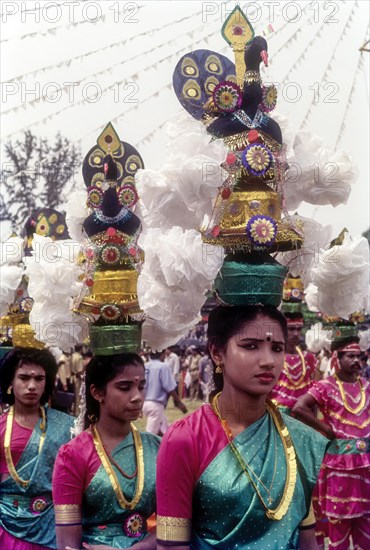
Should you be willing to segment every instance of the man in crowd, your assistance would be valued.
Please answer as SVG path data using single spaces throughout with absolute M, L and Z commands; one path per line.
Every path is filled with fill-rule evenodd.
M 332 362 L 334 374 L 321 381 L 314 382 L 307 394 L 300 398 L 293 409 L 293 415 L 322 433 L 331 440 L 321 468 L 314 501 L 316 518 L 327 520 L 318 522 L 316 533 L 320 548 L 324 548 L 323 536 L 329 536 L 329 549 L 338 550 L 369 548 L 370 532 L 370 388 L 369 381 L 361 377 L 360 356 L 361 352 L 355 327 L 345 326 L 336 328 L 334 340 L 332 344 Z M 317 407 L 323 417 L 319 420 L 316 415 Z
M 276 403 L 278 407 L 283 409 L 289 413 L 297 401 L 299 397 L 306 394 L 311 385 L 316 373 L 317 358 L 313 353 L 306 351 L 302 351 L 299 346 L 304 322 L 303 314 L 297 311 L 295 312 L 286 312 L 285 315 L 287 319 L 288 331 L 288 336 L 286 344 L 286 350 L 284 366 L 279 378 L 269 397 Z
M 165 414 L 165 409 L 169 396 L 173 398 L 175 405 L 185 414 L 187 411 L 186 407 L 179 397 L 176 391 L 176 382 L 172 373 L 169 365 L 161 360 L 163 354 L 159 352 L 151 352 L 150 356 L 151 360 L 145 364 L 145 376 L 146 380 L 145 391 L 145 399 L 143 409 L 143 415 L 147 417 L 147 422 L 146 431 L 158 435 L 162 435 L 167 431 L 169 423 Z
M 197 347 L 193 345 L 190 349 L 191 353 L 189 357 L 189 364 L 188 369 L 190 376 L 190 383 L 189 396 L 192 401 L 200 397 L 199 393 L 200 383 L 199 367 L 199 363 L 201 359 L 201 356 Z

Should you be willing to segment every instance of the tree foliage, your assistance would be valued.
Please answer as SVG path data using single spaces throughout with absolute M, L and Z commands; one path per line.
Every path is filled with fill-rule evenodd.
M 18 140 L 13 144 L 11 140 L 4 145 L 4 155 L 0 174 L 1 180 L 0 220 L 6 220 L 10 221 L 14 230 L 19 229 L 23 224 L 33 209 L 42 207 L 59 208 L 65 201 L 66 195 L 74 186 L 74 175 L 78 166 L 81 162 L 81 152 L 69 140 L 58 133 L 53 144 L 46 139 L 37 137 L 28 130 L 24 132 L 23 140 Z

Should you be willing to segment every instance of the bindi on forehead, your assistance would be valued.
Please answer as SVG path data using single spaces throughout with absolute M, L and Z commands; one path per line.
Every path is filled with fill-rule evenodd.
M 282 329 L 278 323 L 272 320 L 266 318 L 262 318 L 254 321 L 248 322 L 241 330 L 237 335 L 237 339 L 248 339 L 265 340 L 272 341 L 270 340 L 275 339 L 281 340 L 283 335 Z
M 31 365 L 23 364 L 22 366 L 18 367 L 16 371 L 16 375 L 38 376 L 43 375 L 45 376 L 45 371 L 41 366 L 35 365 Z

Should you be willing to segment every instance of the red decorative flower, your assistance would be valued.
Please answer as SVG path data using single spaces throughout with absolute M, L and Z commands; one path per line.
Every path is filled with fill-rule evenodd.
M 229 165 L 233 165 L 236 161 L 237 159 L 237 155 L 236 157 L 235 153 L 229 152 L 227 155 L 226 159 L 226 163 Z
M 242 94 L 240 88 L 236 83 L 229 81 L 224 81 L 215 86 L 213 93 L 213 100 L 216 107 L 221 111 L 226 112 L 230 112 L 234 111 L 240 107 L 242 99 Z
M 111 321 L 117 320 L 120 316 L 120 310 L 117 306 L 109 304 L 107 304 L 101 308 L 101 314 L 104 319 Z
M 254 142 L 259 138 L 259 134 L 257 130 L 253 129 L 248 132 L 248 139 L 250 143 Z
M 126 184 L 121 187 L 121 188 L 118 193 L 119 203 L 129 208 L 131 208 L 135 205 L 138 200 L 138 195 L 134 186 L 130 184 Z
M 31 511 L 35 514 L 38 514 L 45 510 L 47 506 L 47 500 L 43 497 L 36 497 L 31 501 L 30 506 Z
M 119 263 L 121 259 L 121 252 L 119 247 L 115 244 L 108 244 L 104 246 L 103 247 L 100 253 L 100 255 L 101 261 L 105 264 L 110 266 L 115 265 Z
M 221 193 L 222 199 L 226 200 L 227 199 L 230 197 L 231 193 L 231 192 L 230 188 L 226 188 L 221 191 Z

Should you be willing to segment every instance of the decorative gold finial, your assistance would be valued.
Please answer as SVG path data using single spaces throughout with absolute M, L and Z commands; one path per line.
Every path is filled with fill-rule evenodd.
M 222 35 L 226 41 L 230 44 L 233 49 L 235 58 L 236 78 L 238 84 L 242 89 L 245 70 L 244 54 L 246 47 L 253 38 L 255 33 L 253 28 L 239 6 L 236 6 L 235 8 L 226 20 L 222 28 Z
M 121 146 L 121 142 L 118 135 L 115 130 L 112 124 L 109 122 L 104 129 L 98 138 L 97 142 L 99 146 L 105 153 L 117 151 Z

